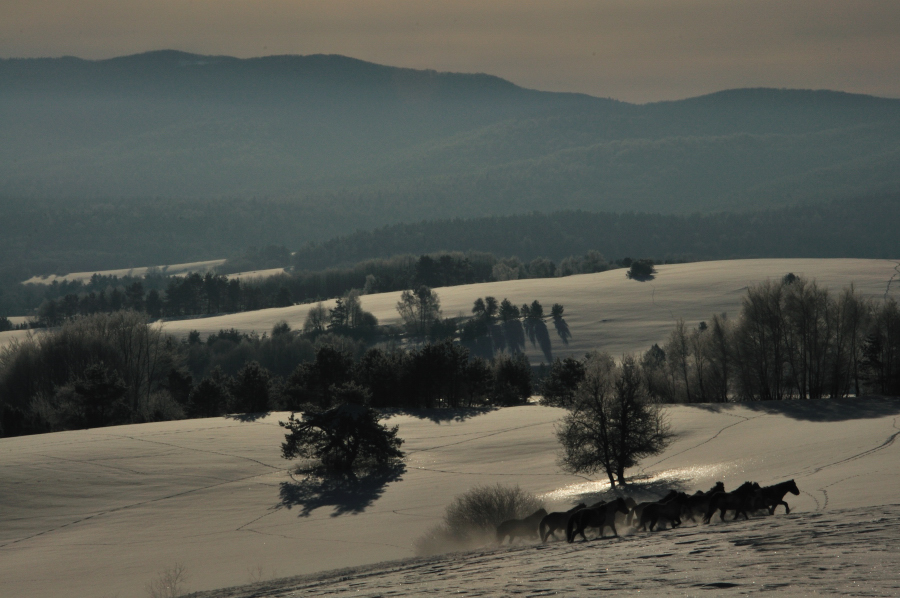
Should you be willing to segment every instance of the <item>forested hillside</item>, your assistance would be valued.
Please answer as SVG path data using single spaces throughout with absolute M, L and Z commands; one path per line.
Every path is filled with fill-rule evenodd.
M 565 209 L 616 211 L 631 209 L 671 213 L 768 207 L 900 189 L 897 138 L 900 131 L 900 101 L 825 91 L 758 89 L 733 90 L 682 101 L 637 105 L 581 95 L 530 91 L 496 77 L 394 68 L 338 56 L 276 56 L 246 60 L 165 51 L 100 61 L 74 59 L 0 59 L 0 188 L 8 197 L 197 198 L 280 197 L 306 205 L 319 240 L 366 226 L 441 217 L 467 217 Z

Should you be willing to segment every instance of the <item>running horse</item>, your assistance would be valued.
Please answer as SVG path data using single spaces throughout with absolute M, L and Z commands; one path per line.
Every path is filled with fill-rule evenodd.
M 576 511 L 569 519 L 566 526 L 566 532 L 567 542 L 572 543 L 577 535 L 581 535 L 585 542 L 587 539 L 584 532 L 587 527 L 599 527 L 600 537 L 603 537 L 604 528 L 608 527 L 612 529 L 614 536 L 618 537 L 615 523 L 616 513 L 628 514 L 629 510 L 625 499 L 620 497 L 615 500 Z
M 790 514 L 790 509 L 787 502 L 783 500 L 786 493 L 790 492 L 794 495 L 799 495 L 800 491 L 793 479 L 777 484 L 760 488 L 757 492 L 757 500 L 763 504 L 769 511 L 769 515 L 774 515 L 776 509 L 778 505 L 784 505 L 786 514 Z
M 535 538 L 538 534 L 538 526 L 541 520 L 547 515 L 547 511 L 543 507 L 534 513 L 523 519 L 513 519 L 504 521 L 497 526 L 496 537 L 498 543 L 503 543 L 508 536 L 510 544 L 518 537 Z
M 576 512 L 587 507 L 585 503 L 581 503 L 566 512 L 554 512 L 544 516 L 539 525 L 539 531 L 542 543 L 545 543 L 551 534 L 555 535 L 555 532 L 560 529 L 565 530 L 570 517 Z
M 720 517 L 724 522 L 726 510 L 735 510 L 735 515 L 733 520 L 737 520 L 740 514 L 744 513 L 745 519 L 749 519 L 748 511 L 753 510 L 757 502 L 757 491 L 762 489 L 757 482 L 746 482 L 732 492 L 718 492 L 713 494 L 710 498 L 709 506 L 703 519 L 704 523 L 709 523 L 712 516 L 718 509 L 720 512 Z

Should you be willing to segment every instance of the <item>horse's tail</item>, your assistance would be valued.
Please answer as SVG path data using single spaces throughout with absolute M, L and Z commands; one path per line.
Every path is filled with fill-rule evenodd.
M 575 526 L 577 521 L 580 517 L 580 512 L 576 512 L 576 513 L 569 517 L 566 524 L 566 538 L 568 543 L 572 543 L 574 541 L 575 531 Z
M 542 543 L 546 543 L 546 540 L 549 535 L 549 524 L 547 520 L 549 516 L 545 516 L 545 517 L 541 519 L 539 526 L 539 533 Z M 547 532 L 545 536 L 545 529 Z
M 503 542 L 507 534 L 503 522 L 497 527 L 496 534 L 496 540 L 498 544 Z

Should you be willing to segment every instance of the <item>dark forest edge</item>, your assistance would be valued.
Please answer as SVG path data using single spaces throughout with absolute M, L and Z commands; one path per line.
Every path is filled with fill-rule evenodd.
M 257 201 L 204 202 L 167 200 L 140 202 L 74 203 L 5 201 L 0 238 L 0 316 L 28 315 L 46 299 L 57 299 L 71 293 L 79 295 L 83 289 L 58 286 L 53 290 L 19 283 L 39 272 L 67 273 L 232 256 L 218 272 L 222 273 L 292 266 L 294 278 L 273 279 L 264 284 L 276 286 L 262 303 L 250 297 L 250 305 L 272 306 L 281 285 L 288 286 L 292 303 L 344 295 L 351 288 L 364 289 L 370 273 L 378 284 L 369 291 L 397 290 L 411 286 L 411 273 L 419 256 L 466 255 L 474 268 L 470 282 L 497 280 L 492 269 L 499 261 L 522 277 L 539 277 L 536 260 L 551 260 L 556 275 L 573 270 L 569 261 L 586 260 L 593 250 L 612 261 L 627 256 L 653 258 L 657 263 L 744 258 L 814 257 L 895 258 L 900 248 L 895 232 L 900 226 L 899 194 L 884 195 L 762 211 L 688 216 L 634 213 L 557 212 L 398 224 L 342 236 L 318 244 L 298 241 L 297 223 L 305 220 L 303 204 Z M 164 292 L 169 280 L 151 273 L 150 279 L 102 280 L 87 293 L 118 287 L 121 294 L 133 282 L 141 282 L 144 291 Z M 265 238 L 273 245 L 235 253 L 235 246 L 249 246 Z M 433 286 L 455 283 L 429 279 L 421 282 Z M 113 231 L 98 222 L 114 222 Z
M 203 343 L 195 332 L 182 341 L 164 334 L 158 325 L 149 324 L 144 313 L 129 310 L 71 318 L 58 329 L 14 343 L 0 352 L 0 435 L 8 436 L 129 423 L 239 414 L 245 418 L 272 410 L 319 411 L 329 408 L 352 387 L 362 388 L 371 407 L 382 409 L 454 409 L 522 404 L 533 392 L 533 369 L 523 352 L 493 352 L 491 337 L 522 326 L 517 307 L 514 319 L 509 307 L 488 298 L 494 309 L 472 313 L 487 338 L 467 338 L 454 343 L 457 327 L 453 321 L 440 319 L 439 303 L 432 291 L 422 288 L 409 296 L 404 330 L 371 330 L 376 324 L 352 296 L 329 311 L 313 309 L 303 331 L 292 331 L 286 323 L 276 324 L 269 335 L 244 334 L 231 330 L 210 335 Z M 539 302 L 533 303 L 526 318 L 533 321 L 544 316 Z M 479 357 L 487 345 L 491 357 Z M 401 344 L 410 337 L 421 342 Z M 553 311 L 561 319 L 562 306 Z
M 8 299 L 18 306 L 17 313 L 32 316 L 16 328 L 44 328 L 56 326 L 77 316 L 128 310 L 144 312 L 150 319 L 191 317 L 241 312 L 313 302 L 345 296 L 355 290 L 363 294 L 382 293 L 426 286 L 441 287 L 515 279 L 540 278 L 599 272 L 646 262 L 625 258 L 609 263 L 595 250 L 581 256 L 570 256 L 557 263 L 543 257 L 524 263 L 517 258 L 502 258 L 482 252 L 459 252 L 424 255 L 399 255 L 384 259 L 367 260 L 346 268 L 331 268 L 320 271 L 295 271 L 254 279 L 242 280 L 214 272 L 170 276 L 154 270 L 143 276 L 123 276 L 94 274 L 88 281 L 54 281 L 50 284 L 17 284 L 7 288 Z M 285 248 L 269 247 L 256 253 L 291 255 Z M 0 314 L 0 331 L 13 329 L 11 322 Z
M 271 410 L 318 411 L 334 406 L 338 398 L 359 387 L 373 408 L 412 411 L 431 408 L 430 418 L 454 418 L 461 408 L 485 408 L 522 404 L 536 391 L 544 404 L 572 408 L 589 359 L 557 359 L 535 372 L 520 348 L 507 341 L 545 323 L 543 308 L 538 302 L 520 307 L 488 297 L 476 299 L 470 317 L 461 322 L 441 320 L 439 301 L 431 289 L 423 288 L 405 293 L 398 308 L 406 324 L 402 330 L 361 337 L 353 329 L 373 325 L 353 295 L 330 311 L 312 310 L 302 331 L 293 331 L 283 322 L 262 336 L 223 330 L 202 342 L 198 333 L 181 340 L 166 335 L 142 313 L 128 311 L 77 317 L 55 330 L 14 343 L 0 352 L 0 423 L 6 436 L 108 425 L 234 414 L 249 420 Z M 723 403 L 766 400 L 802 400 L 900 394 L 900 306 L 892 299 L 877 301 L 862 299 L 851 286 L 835 296 L 814 282 L 789 274 L 779 281 L 768 281 L 749 288 L 736 321 L 717 315 L 690 331 L 680 320 L 663 347 L 655 345 L 640 356 L 629 357 L 639 370 L 641 391 L 654 403 Z M 552 307 L 550 317 L 562 321 L 563 307 Z

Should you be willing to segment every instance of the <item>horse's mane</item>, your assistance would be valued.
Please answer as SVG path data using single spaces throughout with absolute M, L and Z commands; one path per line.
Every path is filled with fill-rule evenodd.
M 759 488 L 759 483 L 755 482 L 746 481 L 733 492 L 740 493 L 749 492 Z
M 707 494 L 711 494 L 715 492 L 724 492 L 725 490 L 724 483 L 720 481 L 717 481 L 715 485 L 711 487 Z
M 795 485 L 795 481 L 792 479 L 772 485 L 764 487 L 763 489 L 778 489 L 788 486 Z
M 532 514 L 525 518 L 526 520 L 530 520 L 538 518 L 542 518 L 548 514 L 545 508 L 542 507 Z

